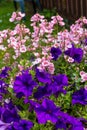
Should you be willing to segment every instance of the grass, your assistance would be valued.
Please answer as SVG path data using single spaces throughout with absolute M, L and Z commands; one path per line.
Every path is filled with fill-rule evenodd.
M 0 2 L 0 30 L 7 29 L 8 28 L 10 28 L 14 25 L 13 24 L 9 22 L 9 17 L 10 19 L 11 14 L 14 10 L 13 3 L 9 1 L 8 3 L 6 0 L 4 0 Z
M 9 22 L 9 18 L 11 17 L 13 11 L 14 12 L 15 11 L 14 7 L 13 2 L 12 0 L 0 0 L 0 30 L 3 30 L 9 28 L 9 29 L 13 29 L 15 25 L 14 23 Z M 30 16 L 28 16 L 30 15 L 26 16 L 26 18 L 25 24 L 28 28 L 30 24 Z
M 13 11 L 15 11 L 13 3 L 13 0 L 0 0 L 0 30 L 9 29 L 13 29 L 15 25 L 15 23 L 13 23 L 9 22 L 9 18 L 10 18 Z M 31 29 L 30 24 L 30 19 L 33 14 L 30 10 L 32 10 L 32 8 L 30 4 L 30 8 L 26 2 L 25 4 L 26 9 L 25 7 L 26 11 L 26 19 L 24 24 L 29 28 Z M 45 16 L 46 19 L 47 17 L 48 21 L 52 15 L 56 15 L 56 10 L 55 9 L 51 10 L 44 9 L 40 14 Z M 66 28 L 69 28 L 69 25 L 72 23 L 69 23 L 69 22 L 65 17 L 64 20 L 66 24 Z M 19 9 L 20 11 L 20 8 Z

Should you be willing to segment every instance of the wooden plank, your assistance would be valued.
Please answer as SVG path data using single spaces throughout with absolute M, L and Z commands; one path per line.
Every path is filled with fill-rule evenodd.
M 51 10 L 52 9 L 55 7 L 56 7 L 58 12 L 62 15 L 68 17 L 66 18 L 76 19 L 82 16 L 86 16 L 87 18 L 87 8 L 86 10 L 87 4 L 87 0 L 40 0 L 41 4 L 43 8 L 47 8 Z
M 68 0 L 69 12 L 69 13 L 72 17 L 72 11 L 71 6 L 72 8 L 72 4 L 71 0 Z
M 50 9 L 52 9 L 53 5 L 53 4 L 52 0 L 50 0 Z
M 87 17 L 87 0 L 86 1 L 86 19 Z
M 81 17 L 81 0 L 78 0 L 78 5 L 77 3 L 78 7 L 77 6 L 78 13 L 78 17 Z
M 63 8 L 62 0 L 60 0 L 60 10 L 62 14 Z
M 76 4 L 77 0 L 74 0 L 73 3 L 73 16 L 74 14 L 76 18 L 77 17 L 76 10 Z
M 58 9 L 58 0 L 55 1 L 57 1 L 56 6 L 57 11 Z
M 50 1 L 48 0 L 47 1 L 46 6 L 48 10 L 50 7 Z
M 75 15 L 73 11 L 74 9 L 74 5 L 72 4 L 76 1 L 75 0 L 71 0 L 71 13 L 74 18 L 74 14 Z
M 83 7 L 84 9 L 83 4 L 83 0 L 81 0 L 81 16 L 83 16 Z
M 55 0 L 52 0 L 53 7 L 55 7 Z
M 43 7 L 46 7 L 47 1 L 45 0 L 43 2 Z
M 83 15 L 86 16 L 87 9 L 85 8 L 87 7 L 86 4 L 87 0 L 83 0 Z
M 68 0 L 66 0 L 66 14 L 69 14 L 69 5 Z
M 58 0 L 58 11 L 62 10 L 61 9 L 60 2 L 60 0 Z

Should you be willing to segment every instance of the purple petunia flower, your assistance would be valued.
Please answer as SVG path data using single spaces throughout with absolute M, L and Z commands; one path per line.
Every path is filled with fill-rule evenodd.
M 8 86 L 8 84 L 7 84 L 2 80 L 0 80 L 0 94 L 5 93 L 8 91 L 6 90 Z
M 67 55 L 73 58 L 74 60 L 74 62 L 80 63 L 83 57 L 83 50 L 81 48 L 77 48 L 73 45 L 72 44 L 72 48 L 70 48 L 64 52 L 65 54 L 66 55 Z
M 18 122 L 20 120 L 20 116 L 18 115 L 16 107 L 11 103 L 13 102 L 8 102 L 10 103 L 4 103 L 3 107 L 0 107 L 0 120 L 4 123 L 9 124 L 13 122 Z
M 61 111 L 58 113 L 58 120 L 55 125 L 56 129 L 57 130 L 59 129 L 57 128 L 64 128 L 62 129 L 66 130 L 69 125 L 69 130 L 84 130 L 84 128 L 81 121 L 78 119 L 70 115 L 68 115 L 68 114 Z
M 0 130 L 8 130 L 8 126 L 11 124 L 8 123 L 4 123 L 4 122 L 0 120 Z
M 36 108 L 35 109 L 36 114 L 38 121 L 38 123 L 43 124 L 44 124 L 48 121 L 51 121 L 52 123 L 56 123 L 58 118 L 58 116 L 57 118 L 58 114 L 59 108 L 55 105 L 53 101 L 48 99 L 44 99 L 41 105 Z
M 33 123 L 31 121 L 27 120 L 21 120 L 18 122 L 14 122 L 13 124 L 9 126 L 7 130 L 29 130 L 33 127 Z
M 13 121 L 18 121 L 19 117 L 18 119 L 18 115 L 17 115 L 15 110 L 10 111 L 10 110 L 5 109 L 3 112 L 2 117 L 3 115 L 3 121 L 6 123 L 11 123 Z
M 84 41 L 85 45 L 87 45 L 87 37 Z
M 1 80 L 2 78 L 6 78 L 8 75 L 8 71 L 12 70 L 10 69 L 12 68 L 6 67 L 1 71 L 0 76 Z
M 73 93 L 72 98 L 72 103 L 74 104 L 78 104 L 87 105 L 87 90 L 86 90 L 83 88 L 81 88 L 81 89 Z
M 55 128 L 56 130 L 61 129 L 66 130 L 67 126 L 66 127 L 66 123 L 63 118 L 58 118 L 57 123 L 56 121 Z
M 44 85 L 46 86 L 42 86 L 38 87 L 37 91 L 34 93 L 34 98 L 39 99 L 46 97 L 49 97 L 51 93 L 51 91 L 48 86 L 50 85 Z
M 36 78 L 37 78 L 39 82 L 46 83 L 51 83 L 51 75 L 45 71 L 41 71 L 41 73 L 37 68 L 36 71 Z
M 63 92 L 65 95 L 66 92 L 63 88 L 63 87 L 68 86 L 68 77 L 64 74 L 59 74 L 53 77 L 53 82 L 49 85 L 48 89 L 49 87 L 49 90 L 51 90 L 53 94 L 56 94 L 56 96 L 60 93 L 58 92 Z
M 8 128 L 4 130 L 18 130 L 20 129 L 16 129 L 14 125 L 14 124 L 15 123 L 11 124 L 7 127 Z
M 68 84 L 68 77 L 64 74 L 59 74 L 53 77 L 54 82 L 55 82 L 60 86 L 67 86 Z
M 40 104 L 33 100 L 29 100 L 29 105 L 30 103 L 29 110 L 30 112 L 34 110 L 36 110 L 34 109 L 40 106 Z
M 23 96 L 28 97 L 32 95 L 33 89 L 37 84 L 32 78 L 32 77 L 29 73 L 28 71 L 24 71 L 22 74 L 22 75 L 17 76 L 14 83 L 14 88 L 13 86 L 14 90 L 14 91 L 16 94 L 21 93 L 21 95 L 25 95 Z
M 58 48 L 53 47 L 51 48 L 51 52 L 53 59 L 53 60 L 57 60 L 62 53 L 62 51 Z
M 1 115 L 2 115 L 2 121 L 6 123 L 10 123 L 14 121 L 18 122 L 20 118 L 18 114 L 17 113 L 16 109 L 15 108 L 11 109 L 12 110 L 5 108 L 7 109 L 4 108 Z

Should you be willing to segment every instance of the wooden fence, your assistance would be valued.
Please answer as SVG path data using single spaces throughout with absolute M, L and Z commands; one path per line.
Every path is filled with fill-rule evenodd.
M 60 15 L 69 18 L 67 19 L 71 19 L 75 20 L 80 17 L 82 16 L 86 16 L 87 18 L 87 0 L 40 0 L 42 7 L 45 8 L 50 9 L 50 10 L 54 8 L 55 7 Z

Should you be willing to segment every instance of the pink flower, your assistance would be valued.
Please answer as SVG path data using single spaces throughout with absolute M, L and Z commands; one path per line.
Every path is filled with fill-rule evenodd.
M 9 20 L 10 22 L 14 22 L 17 16 L 16 12 L 13 12 L 11 18 Z
M 87 81 L 87 73 L 83 71 L 80 72 L 81 80 L 83 82 Z
M 84 71 L 80 71 L 80 76 L 84 75 L 86 73 Z
M 40 57 L 40 54 L 35 52 L 34 51 L 34 55 L 37 57 Z
M 68 61 L 69 63 L 73 63 L 74 61 L 74 59 L 70 57 L 69 56 Z
M 66 24 L 64 22 L 60 21 L 59 24 L 60 26 L 64 26 Z
M 11 18 L 9 20 L 10 22 L 19 21 L 25 16 L 24 12 L 23 14 L 20 12 L 13 12 Z
M 87 85 L 84 86 L 85 90 L 87 90 Z
M 24 67 L 19 64 L 18 63 L 18 67 L 21 72 L 24 68 Z
M 20 21 L 22 18 L 23 17 L 18 17 L 14 20 Z
M 48 71 L 50 74 L 54 74 L 55 68 L 53 63 L 50 63 L 48 67 Z
M 16 20 L 14 18 L 10 18 L 9 20 L 10 22 L 14 22 Z
M 24 53 L 25 52 L 27 51 L 25 44 L 24 46 L 23 44 L 20 48 L 20 52 Z
M 21 18 L 25 17 L 25 13 L 18 12 L 18 14 Z
M 45 67 L 49 66 L 49 61 L 45 60 L 42 62 L 42 66 Z

